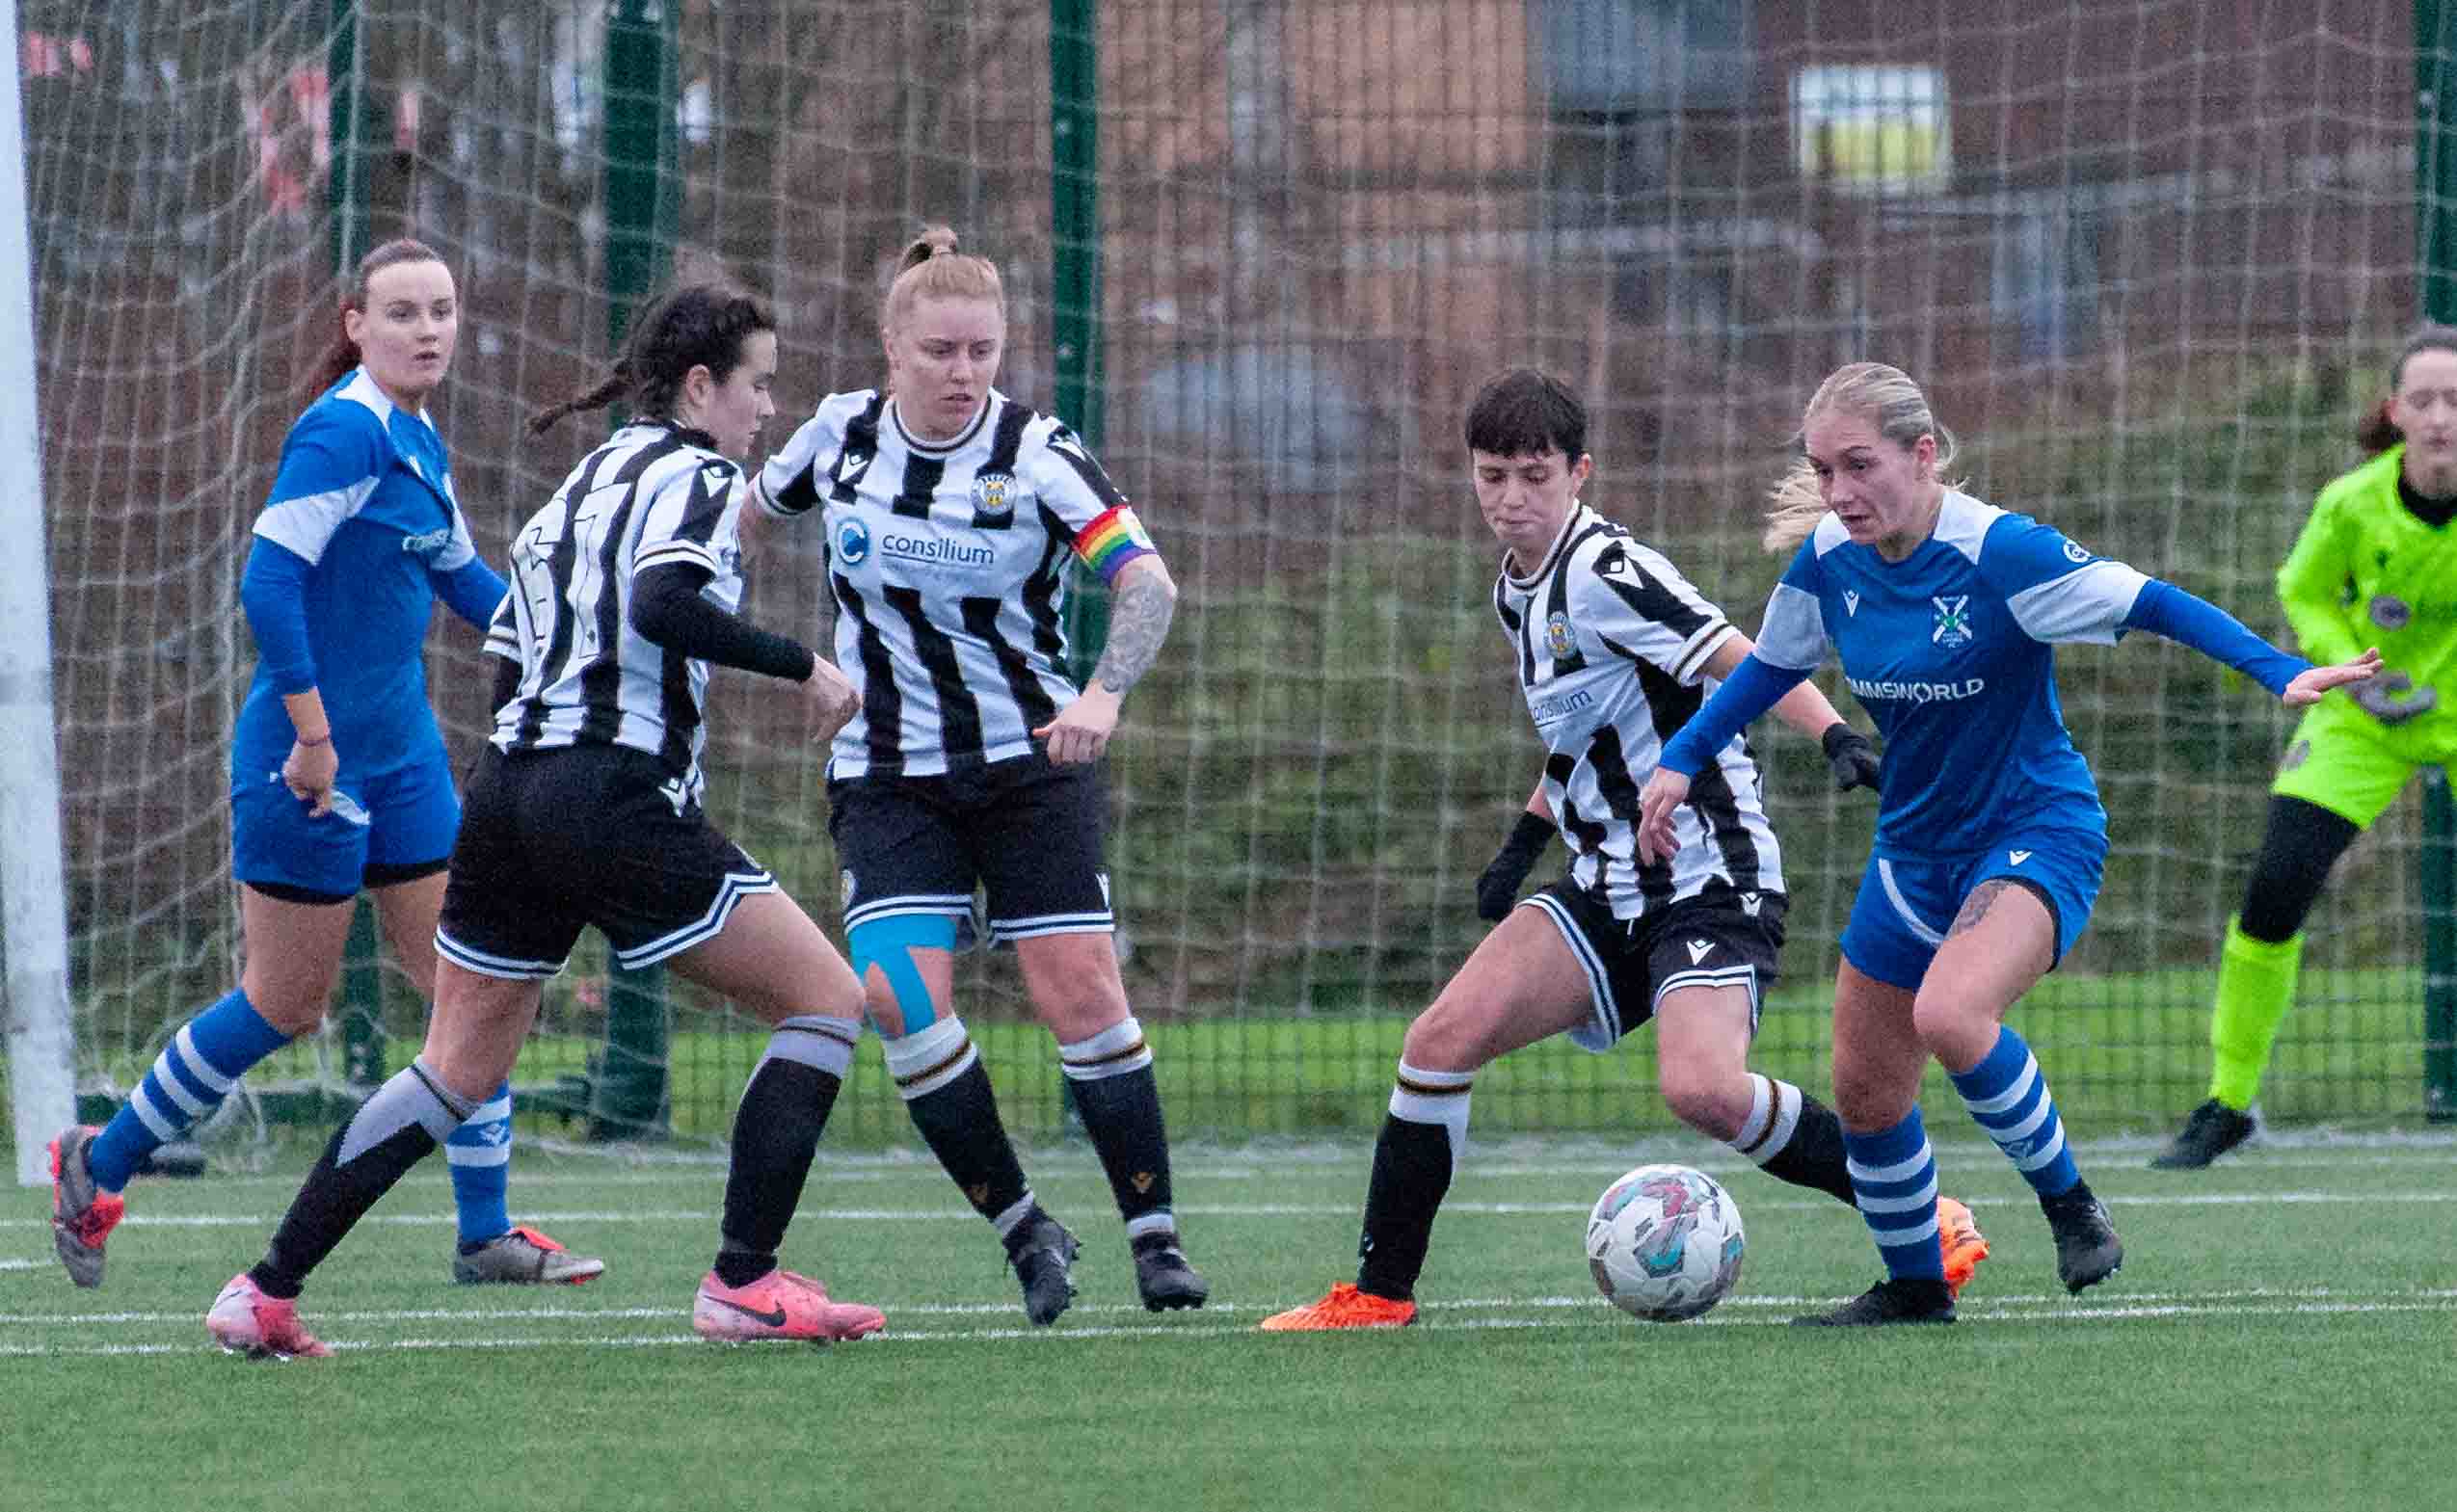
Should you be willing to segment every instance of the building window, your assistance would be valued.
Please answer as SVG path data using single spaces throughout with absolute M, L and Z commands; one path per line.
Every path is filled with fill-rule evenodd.
M 1951 181 L 1950 106 L 1942 69 L 1922 66 L 1815 66 L 1799 68 L 1792 79 L 1792 116 L 1797 162 L 1803 178 L 1833 188 L 1874 194 L 1898 194 L 1941 189 Z
M 2016 329 L 2023 357 L 2059 361 L 2094 342 L 2097 322 L 2099 285 L 2098 219 L 2096 212 L 2056 207 L 2012 211 L 1996 222 L 1990 281 L 1990 306 L 1998 325 Z
M 1734 110 L 1747 106 L 1752 66 L 1749 0 L 1535 0 L 1534 16 L 1545 93 L 1555 113 L 1708 110 Z
M 1654 205 L 1666 184 L 1682 118 L 1690 113 L 1745 109 L 1753 74 L 1749 0 L 1532 0 L 1538 87 L 1550 118 L 1545 172 L 1550 219 L 1559 225 L 1605 225 L 1622 223 Z

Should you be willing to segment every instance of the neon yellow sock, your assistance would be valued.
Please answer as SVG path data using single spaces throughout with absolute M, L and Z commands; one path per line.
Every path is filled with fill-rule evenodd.
M 2304 936 L 2300 933 L 2282 943 L 2257 941 L 2242 932 L 2239 919 L 2230 917 L 2222 954 L 2222 968 L 2211 1023 L 2214 1064 L 2209 1096 L 2234 1110 L 2245 1111 L 2256 1099 L 2279 1026 L 2293 1003 Z

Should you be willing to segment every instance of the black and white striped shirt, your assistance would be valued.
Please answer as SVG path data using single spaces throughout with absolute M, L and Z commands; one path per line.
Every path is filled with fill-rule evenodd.
M 1065 676 L 1064 597 L 1070 553 L 1109 580 L 1126 562 L 1154 550 L 1130 506 L 1065 426 L 994 390 L 965 435 L 942 445 L 909 436 L 886 394 L 866 390 L 829 396 L 764 466 L 757 491 L 762 505 L 781 517 L 821 512 L 836 617 L 835 661 L 863 694 L 863 711 L 834 738 L 829 776 L 938 775 L 1029 754 L 1032 729 L 1045 725 L 1079 693 Z
M 1763 892 L 1783 890 L 1779 848 L 1763 809 L 1761 779 L 1743 737 L 1735 736 L 1692 784 L 1690 801 L 1674 812 L 1679 849 L 1666 861 L 1640 865 L 1634 839 L 1640 791 L 1658 761 L 1663 744 L 1694 715 L 1715 685 L 1702 669 L 1736 629 L 1665 557 L 1583 504 L 1575 506 L 1538 570 L 1522 578 L 1504 570 L 1494 588 L 1494 608 L 1511 642 L 1529 711 L 1548 751 L 1542 788 L 1572 857 L 1571 879 L 1625 920 L 1694 895 L 1720 882 L 1739 893 L 1745 908 Z
M 740 471 L 704 433 L 645 421 L 626 426 L 575 466 L 554 496 L 517 533 L 511 547 L 511 589 L 488 635 L 486 650 L 518 660 L 522 674 L 516 696 L 497 711 L 491 743 L 507 753 L 593 744 L 618 745 L 656 756 L 673 776 L 678 806 L 700 795 L 704 699 L 709 665 L 645 640 L 628 623 L 635 575 L 657 566 L 680 563 L 705 568 L 711 575 L 702 595 L 731 614 L 742 597 L 736 493 Z

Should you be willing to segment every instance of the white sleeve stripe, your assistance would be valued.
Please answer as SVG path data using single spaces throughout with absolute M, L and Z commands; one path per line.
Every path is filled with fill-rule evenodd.
M 358 513 L 380 481 L 371 475 L 344 489 L 296 496 L 268 504 L 258 517 L 253 532 L 281 545 L 312 564 L 320 562 L 321 554 L 339 526 Z
M 1693 683 L 1700 676 L 1706 664 L 1726 642 L 1740 632 L 1726 621 L 1717 619 L 1702 628 L 1685 644 L 1676 659 L 1673 674 L 1676 680 L 1685 685 Z
M 1756 642 L 1754 654 L 1768 665 L 1793 671 L 1813 671 L 1824 661 L 1829 640 L 1824 627 L 1822 608 L 1816 597 L 1790 584 L 1778 583 L 1772 593 Z
M 2023 632 L 2038 642 L 2110 644 L 2149 578 L 2125 564 L 2102 559 L 2008 597 L 2007 607 Z
M 637 553 L 634 560 L 633 576 L 654 566 L 682 562 L 707 568 L 714 572 L 717 564 L 713 554 L 705 544 L 681 539 L 670 539 Z

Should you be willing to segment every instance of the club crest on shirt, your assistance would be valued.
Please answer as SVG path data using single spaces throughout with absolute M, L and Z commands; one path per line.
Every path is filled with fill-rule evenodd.
M 996 518 L 1010 516 L 1014 507 L 1015 478 L 1012 473 L 1001 471 L 985 471 L 975 475 L 971 486 L 971 498 L 977 516 Z
M 2088 548 L 2075 542 L 2069 540 L 2064 543 L 2062 549 L 2067 559 L 2076 564 L 2086 564 L 2092 560 L 2092 555 Z
M 1545 626 L 1545 638 L 1548 650 L 1555 659 L 1566 658 L 1575 651 L 1575 644 L 1568 617 L 1565 612 L 1557 610 L 1548 615 Z
M 1932 643 L 1943 649 L 1955 649 L 1971 643 L 1975 636 L 1969 624 L 1969 595 L 1954 596 L 1932 596 L 1935 615 L 1932 630 Z
M 870 536 L 866 526 L 859 518 L 847 518 L 840 525 L 837 536 L 838 555 L 846 566 L 859 566 L 870 553 Z

